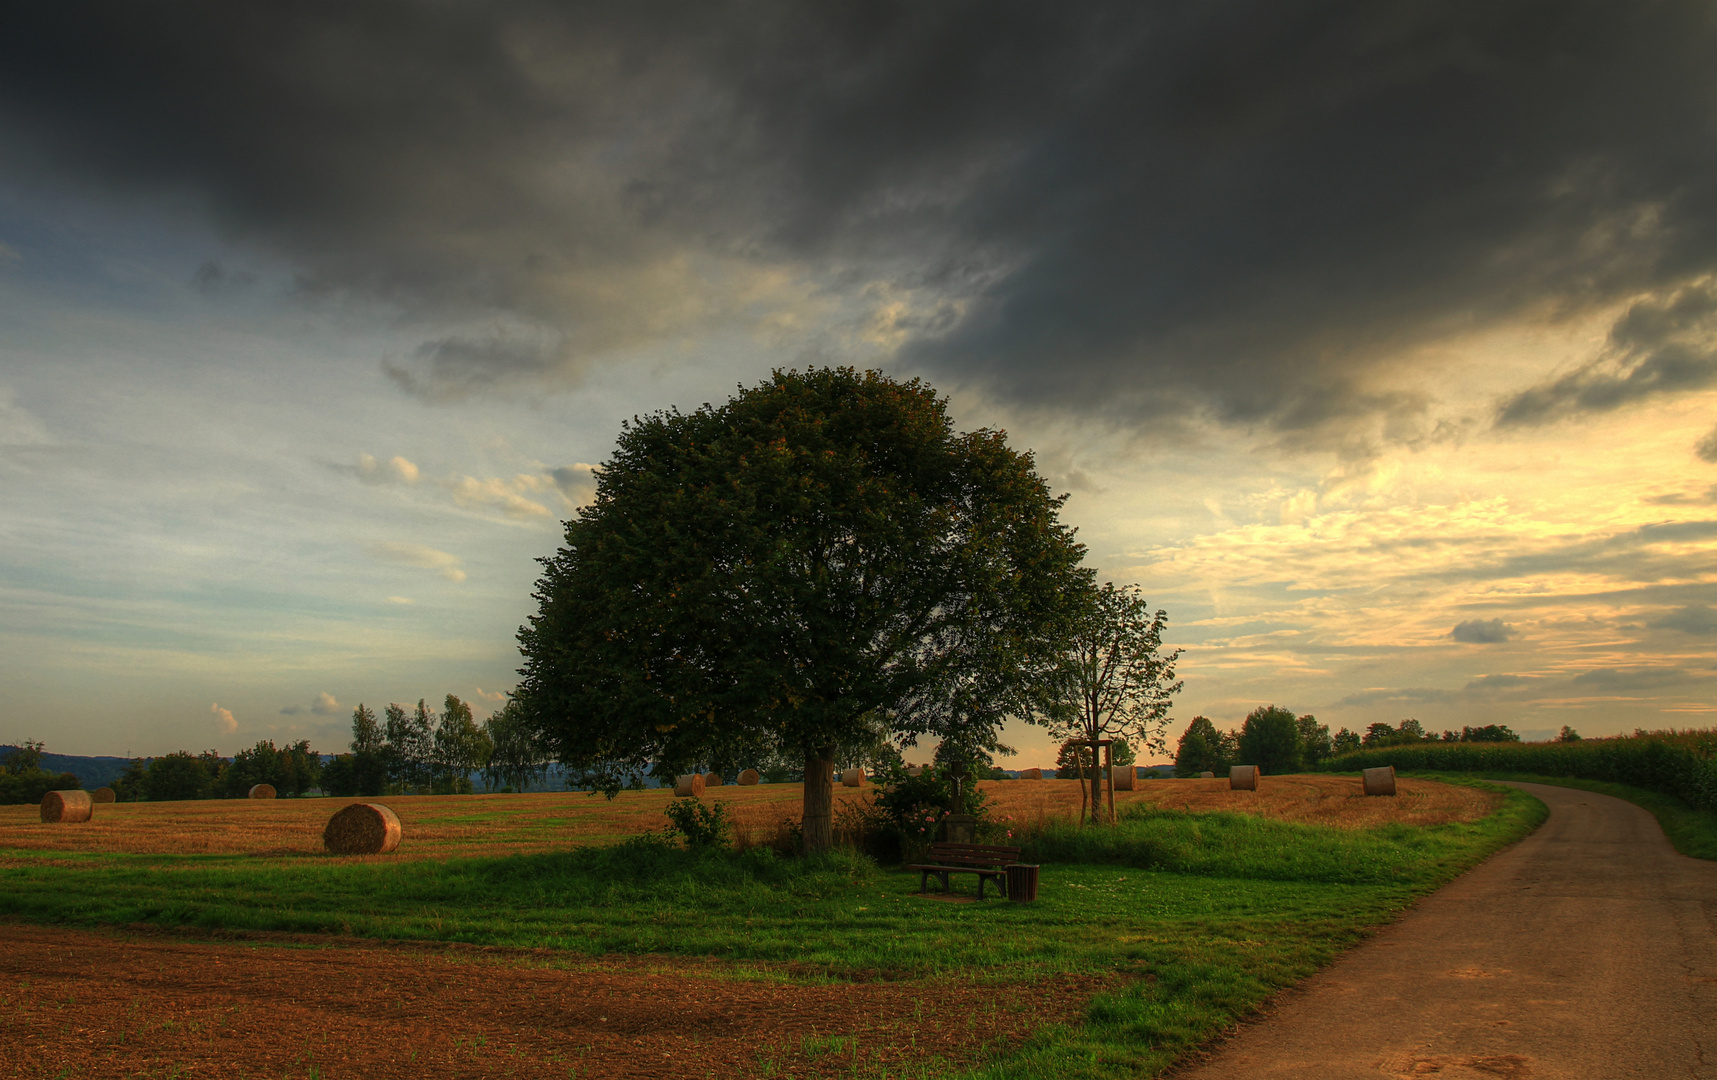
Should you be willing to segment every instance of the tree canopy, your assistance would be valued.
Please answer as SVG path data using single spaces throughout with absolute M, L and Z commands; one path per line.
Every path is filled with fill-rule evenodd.
M 1298 772 L 1304 766 L 1298 719 L 1291 710 L 1273 705 L 1256 707 L 1245 719 L 1238 734 L 1239 763 L 1257 765 L 1266 776 Z
M 1183 733 L 1178 744 L 1175 759 L 1175 772 L 1178 777 L 1195 777 L 1204 772 L 1223 773 L 1232 765 L 1239 752 L 1235 734 L 1219 731 L 1210 719 L 1200 715 L 1194 717 Z
M 1083 578 L 1082 552 L 1028 454 L 1013 451 L 1000 431 L 955 432 L 943 401 L 927 385 L 844 368 L 781 372 L 722 405 L 654 414 L 625 425 L 613 456 L 596 472 L 596 498 L 567 523 L 564 547 L 547 559 L 534 597 L 540 607 L 519 635 L 524 664 L 516 696 L 522 715 L 568 765 L 587 769 L 604 789 L 617 792 L 628 774 L 648 765 L 664 776 L 738 753 L 796 755 L 806 767 L 804 834 L 808 850 L 828 846 L 834 748 L 873 740 L 878 716 L 897 738 L 944 734 L 944 729 L 1001 722 L 981 708 L 926 708 L 928 698 L 978 686 L 1004 690 L 1025 657 L 1040 651 Z

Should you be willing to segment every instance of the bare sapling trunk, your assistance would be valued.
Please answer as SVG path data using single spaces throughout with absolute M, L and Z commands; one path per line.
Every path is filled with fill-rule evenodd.
M 818 854 L 828 852 L 832 846 L 833 747 L 822 747 L 807 755 L 805 767 L 802 812 L 802 838 L 805 854 Z
M 1090 821 L 1094 824 L 1103 818 L 1102 801 L 1103 784 L 1102 749 L 1097 737 L 1093 735 L 1090 740 L 1090 747 L 1092 751 L 1091 760 L 1092 767 L 1089 773 L 1090 793 Z

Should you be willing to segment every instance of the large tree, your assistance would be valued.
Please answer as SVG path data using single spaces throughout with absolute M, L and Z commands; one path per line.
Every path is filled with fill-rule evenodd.
M 1178 777 L 1196 777 L 1207 771 L 1220 774 L 1230 767 L 1238 753 L 1237 739 L 1232 732 L 1220 732 L 1208 718 L 1201 715 L 1194 717 L 1180 738 L 1175 759 L 1175 772 Z
M 616 792 L 636 769 L 651 766 L 662 776 L 714 759 L 789 753 L 805 764 L 803 833 L 808 851 L 830 845 L 834 748 L 872 738 L 879 715 L 896 737 L 930 734 L 949 716 L 915 705 L 930 687 L 957 688 L 974 668 L 986 673 L 1048 632 L 1066 595 L 1080 585 L 1082 549 L 1057 518 L 1060 502 L 1000 431 L 955 432 L 943 401 L 926 385 L 844 368 L 780 373 L 719 406 L 657 414 L 626 424 L 613 456 L 597 472 L 596 498 L 567 523 L 565 546 L 543 562 L 536 613 L 518 635 L 525 660 L 516 697 L 523 715 L 568 765 L 589 770 L 601 788 Z
M 1165 611 L 1152 612 L 1136 585 L 1117 588 L 1111 582 L 1091 593 L 1073 617 L 1066 641 L 1046 684 L 1050 691 L 1045 704 L 1029 713 L 1028 718 L 1046 725 L 1054 736 L 1084 741 L 1095 752 L 1098 741 L 1124 739 L 1157 753 L 1166 752 L 1165 728 L 1173 697 L 1183 685 L 1175 679 L 1175 665 L 1181 650 L 1163 651 L 1162 636 L 1168 618 Z M 1100 766 L 1087 773 L 1093 820 L 1097 819 L 1103 780 Z
M 451 693 L 445 696 L 444 708 L 434 729 L 432 741 L 434 791 L 452 794 L 469 793 L 471 789 L 470 773 L 487 765 L 493 748 L 489 735 L 475 723 L 471 706 Z
M 1265 776 L 1299 772 L 1303 766 L 1303 753 L 1298 719 L 1291 710 L 1274 705 L 1256 707 L 1244 720 L 1240 729 L 1238 744 L 1240 763 L 1257 766 Z

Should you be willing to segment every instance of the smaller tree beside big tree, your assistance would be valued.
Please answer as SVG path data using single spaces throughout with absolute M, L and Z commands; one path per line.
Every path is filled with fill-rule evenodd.
M 1182 688 L 1173 668 L 1182 651 L 1163 651 L 1162 637 L 1168 619 L 1164 610 L 1151 611 L 1137 586 L 1116 587 L 1109 582 L 1087 594 L 1087 601 L 1069 623 L 1064 645 L 1044 681 L 1044 697 L 1038 702 L 1028 702 L 1027 720 L 1045 725 L 1054 736 L 1086 743 L 1096 766 L 1087 774 L 1093 821 L 1097 819 L 1103 783 L 1099 745 L 1104 740 L 1124 740 L 1158 753 L 1166 752 L 1165 730 L 1174 695 Z

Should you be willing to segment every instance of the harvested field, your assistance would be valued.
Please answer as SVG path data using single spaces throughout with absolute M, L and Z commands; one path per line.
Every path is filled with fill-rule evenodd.
M 1398 778 L 1395 798 L 1366 797 L 1360 778 L 1305 774 L 1260 778 L 1258 791 L 1232 791 L 1226 777 L 1211 779 L 1182 779 L 1142 782 L 1136 794 L 1158 808 L 1199 812 L 1225 811 L 1257 814 L 1277 820 L 1349 829 L 1369 828 L 1391 823 L 1425 826 L 1477 821 L 1494 811 L 1505 797 L 1499 792 L 1432 781 Z
M 895 1075 L 974 1064 L 984 1053 L 1017 1045 L 1044 1023 L 1076 1021 L 1093 995 L 1116 987 L 1115 977 L 1059 976 L 1000 986 L 956 981 L 799 983 L 783 972 L 737 972 L 727 965 L 683 959 L 584 960 L 549 951 L 395 947 L 322 938 L 208 943 L 159 934 L 99 933 L 0 923 L 0 1043 L 8 1047 L 0 1071 L 6 1077 L 241 1076 L 384 1078 L 515 1076 L 640 1077 Z
M 537 853 L 562 850 L 570 844 L 611 842 L 666 826 L 663 808 L 673 797 L 670 790 L 627 791 L 611 802 L 597 794 L 568 792 L 521 795 L 396 796 L 373 799 L 220 800 L 103 805 L 100 815 L 73 830 L 41 825 L 36 807 L 0 806 L 6 848 L 74 853 L 180 854 L 245 854 L 325 857 L 322 828 L 339 806 L 358 801 L 377 801 L 395 810 L 406 837 L 394 855 L 348 857 L 385 859 Z M 1499 804 L 1500 794 L 1427 780 L 1400 779 L 1396 798 L 1365 798 L 1358 777 L 1301 775 L 1264 778 L 1260 792 L 1229 791 L 1227 778 L 1140 781 L 1136 791 L 1115 793 L 1117 809 L 1143 804 L 1171 810 L 1241 812 L 1287 821 L 1355 829 L 1395 822 L 1422 825 L 1477 821 Z M 992 813 L 1025 823 L 1078 817 L 1081 793 L 1077 780 L 987 781 L 978 785 L 991 800 Z M 723 788 L 704 797 L 727 802 L 740 834 L 758 842 L 773 836 L 781 821 L 798 819 L 802 788 L 795 783 Z M 876 789 L 835 786 L 837 821 L 840 805 L 872 797 Z

